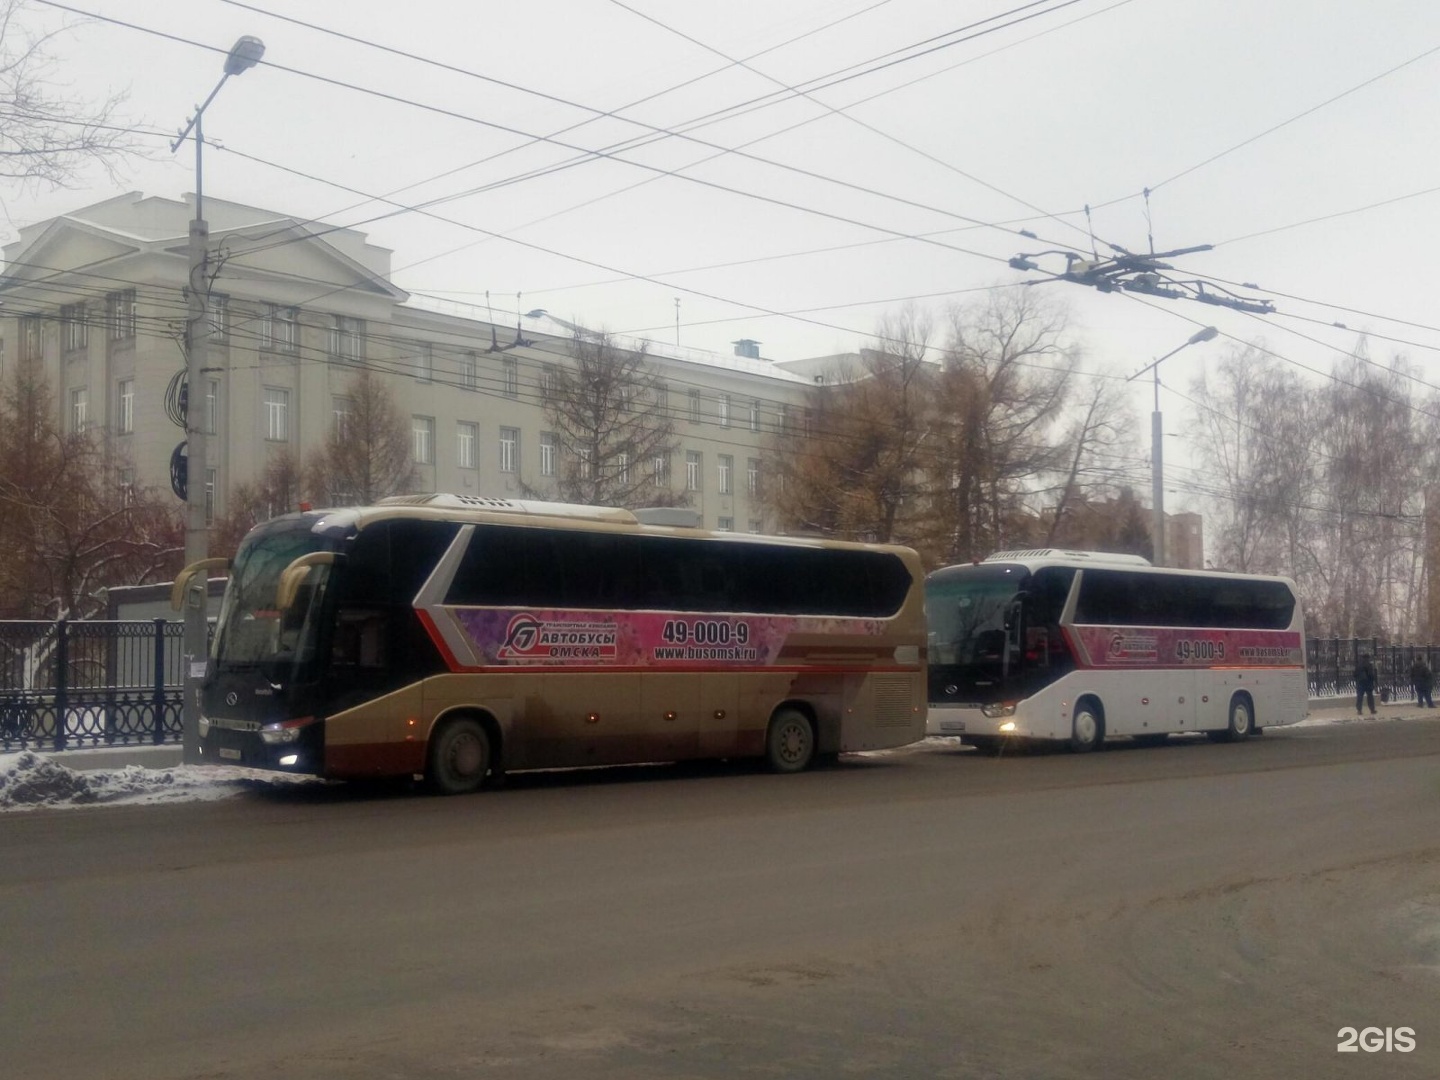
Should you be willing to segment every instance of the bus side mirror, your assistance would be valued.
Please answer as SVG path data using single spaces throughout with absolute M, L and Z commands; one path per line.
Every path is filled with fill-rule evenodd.
M 202 573 L 206 575 L 206 585 L 208 589 L 208 572 L 214 570 L 222 570 L 229 571 L 231 563 L 230 558 L 208 558 L 188 565 L 177 575 L 172 585 L 170 603 L 173 610 L 180 611 L 183 607 L 184 597 L 193 577 Z
M 314 566 L 332 566 L 337 560 L 337 554 L 333 552 L 313 552 L 301 556 L 290 563 L 280 575 L 276 595 L 276 608 L 283 613 L 293 604 L 300 587 Z

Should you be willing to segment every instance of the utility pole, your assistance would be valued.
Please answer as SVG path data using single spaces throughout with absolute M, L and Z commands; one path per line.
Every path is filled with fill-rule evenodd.
M 1166 550 L 1164 521 L 1163 454 L 1163 425 L 1159 402 L 1159 365 L 1166 360 L 1189 346 L 1211 340 L 1219 334 L 1215 326 L 1207 326 L 1194 334 L 1184 343 L 1127 378 L 1129 382 L 1148 371 L 1154 371 L 1154 410 L 1152 414 L 1152 460 L 1153 564 L 1159 566 L 1166 566 Z
M 189 229 L 187 286 L 185 427 L 186 433 L 186 506 L 185 561 L 188 572 L 176 581 L 184 587 L 181 599 L 184 621 L 182 645 L 183 674 L 182 721 L 183 759 L 187 764 L 201 761 L 199 728 L 201 686 L 207 670 L 209 643 L 207 606 L 208 594 L 208 479 L 206 398 L 204 386 L 210 331 L 208 306 L 209 286 L 207 278 L 208 228 L 203 209 L 203 114 L 230 76 L 237 75 L 258 63 L 265 49 L 258 37 L 242 36 L 226 56 L 223 76 L 171 146 L 174 153 L 193 130 L 195 142 L 195 213 Z

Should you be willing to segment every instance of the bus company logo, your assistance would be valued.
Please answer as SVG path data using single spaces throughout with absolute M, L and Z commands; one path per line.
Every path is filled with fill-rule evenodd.
M 572 659 L 613 660 L 618 656 L 616 627 L 609 623 L 549 622 L 528 613 L 519 613 L 512 617 L 507 627 L 505 642 L 498 651 L 499 659 Z
M 1154 661 L 1158 659 L 1158 642 L 1154 636 L 1141 634 L 1129 634 L 1116 632 L 1110 636 L 1108 650 L 1108 658 L 1113 661 L 1128 662 Z

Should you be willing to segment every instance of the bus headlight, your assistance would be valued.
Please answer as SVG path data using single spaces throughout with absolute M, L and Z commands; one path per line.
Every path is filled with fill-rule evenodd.
M 982 706 L 982 714 L 988 718 L 996 718 L 1012 716 L 1016 713 L 1016 703 L 1011 703 L 1005 703 L 991 704 Z
M 999 726 L 999 731 L 1003 733 L 1013 733 L 1016 729 L 1016 725 L 1014 721 L 1009 721 Z
M 263 742 L 269 745 L 282 745 L 296 742 L 300 738 L 302 729 L 315 721 L 315 717 L 305 717 L 286 721 L 267 724 L 261 728 L 260 733 Z

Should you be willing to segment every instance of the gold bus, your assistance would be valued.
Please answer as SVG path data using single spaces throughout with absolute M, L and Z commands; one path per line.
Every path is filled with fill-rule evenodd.
M 818 756 L 902 746 L 925 737 L 926 687 L 923 569 L 907 548 L 704 531 L 677 523 L 677 511 L 644 511 L 436 494 L 391 498 L 372 506 L 298 512 L 258 525 L 242 540 L 232 561 L 202 692 L 199 740 L 206 761 L 342 778 L 423 776 L 438 793 L 464 794 L 504 771 L 711 758 L 761 758 L 777 772 L 800 772 Z M 216 560 L 186 568 L 175 584 L 178 597 L 191 577 Z

